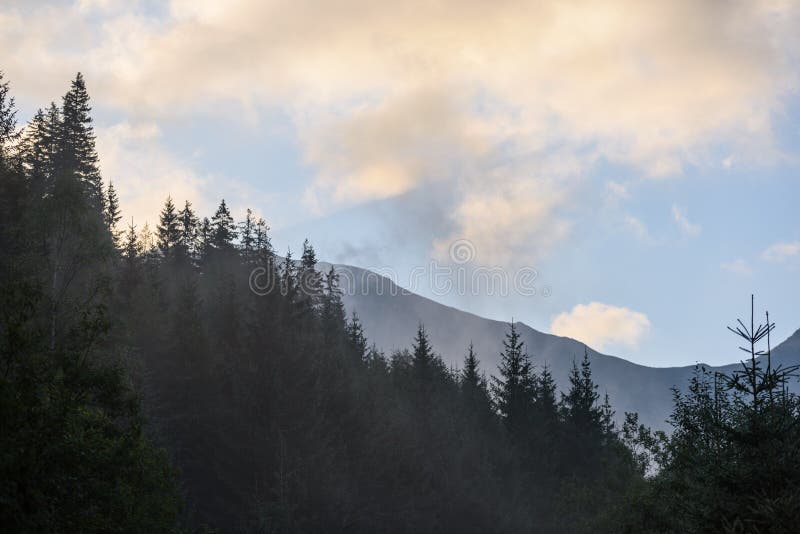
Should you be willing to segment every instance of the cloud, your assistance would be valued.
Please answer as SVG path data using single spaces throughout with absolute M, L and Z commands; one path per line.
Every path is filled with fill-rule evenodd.
M 631 310 L 627 308 L 614 306 L 597 302 L 592 302 L 588 304 L 577 304 L 570 312 L 564 312 L 556 316 L 552 321 L 550 329 L 553 334 L 577 339 L 598 350 L 603 350 L 613 345 L 622 345 L 632 348 L 636 348 L 643 337 L 650 328 L 650 322 L 645 314 Z
M 442 260 L 448 259 L 450 244 L 459 239 L 469 239 L 475 247 L 475 260 L 482 265 L 507 265 L 536 262 L 549 252 L 550 248 L 568 235 L 571 226 L 568 220 L 559 214 L 558 207 L 566 193 L 555 184 L 545 179 L 513 180 L 506 178 L 495 181 L 490 179 L 484 188 L 477 187 L 458 203 L 452 216 L 456 229 L 450 236 L 433 241 L 434 256 Z
M 480 137 L 473 132 L 467 118 L 457 112 L 452 98 L 440 90 L 429 88 L 418 90 L 377 106 L 371 106 L 353 110 L 347 118 L 329 118 L 324 126 L 310 129 L 303 138 L 307 162 L 318 169 L 317 178 L 306 191 L 306 197 L 316 208 L 321 197 L 336 206 L 399 195 L 424 182 L 455 180 L 460 176 L 466 161 L 476 164 L 488 148 Z
M 291 115 L 304 156 L 315 175 L 305 194 L 307 205 L 318 213 L 423 188 L 449 192 L 439 199 L 462 232 L 475 231 L 478 236 L 461 236 L 501 246 L 510 223 L 491 225 L 479 207 L 499 209 L 510 202 L 536 222 L 546 219 L 572 200 L 576 180 L 600 158 L 634 167 L 644 176 L 665 177 L 681 173 L 686 165 L 722 165 L 712 151 L 727 146 L 741 160 L 778 157 L 771 124 L 785 97 L 797 89 L 797 70 L 792 58 L 800 43 L 795 31 L 800 11 L 792 2 L 646 2 L 622 0 L 601 3 L 500 1 L 491 4 L 473 1 L 379 3 L 359 0 L 325 3 L 243 0 L 223 4 L 213 0 L 176 0 L 159 8 L 136 3 L 129 9 L 107 0 L 82 0 L 76 3 L 12 4 L 0 9 L 0 58 L 17 91 L 44 103 L 80 69 L 86 74 L 96 103 L 149 121 L 182 114 L 219 113 L 250 124 L 264 108 L 279 108 Z M 514 245 L 546 250 L 570 223 L 561 214 L 559 231 L 512 229 Z M 700 230 L 683 217 L 681 227 L 691 236 Z M 510 201 L 509 194 L 528 195 Z M 489 191 L 485 203 L 477 198 Z
M 125 227 L 132 221 L 140 228 L 146 221 L 152 229 L 156 227 L 160 210 L 168 195 L 181 208 L 185 200 L 192 202 L 195 212 L 201 217 L 213 212 L 222 195 L 226 195 L 226 201 L 235 214 L 243 213 L 246 206 L 251 206 L 253 202 L 266 202 L 264 195 L 231 182 L 223 177 L 203 174 L 194 169 L 191 161 L 184 161 L 163 149 L 161 128 L 154 122 L 132 123 L 124 121 L 108 127 L 97 128 L 97 147 L 104 179 L 113 182 L 121 202 L 123 220 L 119 223 Z M 220 183 L 226 184 L 224 188 L 214 186 Z
M 722 269 L 731 273 L 741 275 L 748 275 L 752 274 L 752 270 L 748 263 L 744 260 L 740 258 L 729 262 L 725 262 L 720 265 Z
M 800 241 L 796 241 L 792 242 L 782 242 L 774 243 L 762 252 L 761 257 L 764 260 L 770 262 L 781 262 L 800 255 Z
M 676 205 L 672 205 L 672 211 L 673 219 L 683 234 L 689 237 L 696 237 L 700 234 L 702 229 L 700 225 L 692 223 L 688 218 L 685 208 L 681 208 Z
M 627 226 L 634 234 L 638 238 L 642 240 L 647 241 L 651 240 L 651 237 L 647 227 L 641 220 L 636 217 L 629 214 L 624 215 L 624 221 Z

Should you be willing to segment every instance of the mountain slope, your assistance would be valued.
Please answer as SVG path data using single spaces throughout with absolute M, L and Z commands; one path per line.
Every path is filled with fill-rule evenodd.
M 433 345 L 448 365 L 460 367 L 468 344 L 472 340 L 481 360 L 481 366 L 488 376 L 495 373 L 508 323 L 488 319 L 441 304 L 398 287 L 389 279 L 353 266 L 335 265 L 336 270 L 340 273 L 345 303 L 349 311 L 358 313 L 370 341 L 386 352 L 409 347 L 418 324 L 422 322 L 428 331 Z M 667 419 L 672 409 L 672 386 L 685 386 L 695 366 L 656 368 L 639 365 L 618 357 L 604 354 L 587 347 L 595 379 L 602 395 L 607 392 L 620 420 L 626 411 L 637 411 L 643 423 L 658 429 L 668 429 Z M 533 362 L 540 369 L 544 364 L 549 367 L 560 389 L 566 389 L 568 373 L 574 360 L 579 361 L 584 352 L 584 344 L 576 340 L 544 333 L 519 322 L 520 332 Z M 793 336 L 774 349 L 773 361 L 788 365 L 800 363 L 800 329 Z M 739 364 L 707 369 L 730 372 Z

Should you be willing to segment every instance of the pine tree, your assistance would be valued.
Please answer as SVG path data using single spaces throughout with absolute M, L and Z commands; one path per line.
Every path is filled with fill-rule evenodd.
M 147 222 L 146 221 L 140 232 L 138 237 L 143 256 L 149 263 L 157 257 L 158 246 L 157 245 L 157 241 Z
M 175 250 L 175 247 L 179 245 L 181 236 L 180 222 L 178 213 L 170 196 L 168 196 L 160 214 L 159 223 L 157 227 L 157 241 L 158 247 L 164 257 L 172 257 Z
M 10 154 L 9 147 L 19 136 L 16 127 L 16 111 L 14 98 L 10 94 L 9 81 L 3 81 L 4 77 L 3 72 L 0 70 L 0 165 L 4 165 L 8 162 Z
M 424 325 L 420 322 L 413 345 L 413 351 L 411 361 L 412 369 L 417 380 L 424 382 L 430 381 L 433 377 L 433 375 L 437 368 L 438 359 L 431 346 Z
M 339 277 L 332 265 L 324 278 L 324 290 L 322 300 L 321 321 L 323 336 L 327 344 L 331 344 L 343 338 L 345 322 L 345 312 L 344 305 L 342 301 L 342 293 L 339 287 Z
M 214 236 L 214 231 L 210 221 L 206 216 L 200 223 L 198 228 L 199 254 L 199 262 L 207 262 L 213 248 Z
M 588 432 L 600 429 L 601 412 L 597 404 L 599 397 L 597 386 L 593 381 L 591 373 L 591 366 L 586 347 L 580 370 L 574 361 L 569 377 L 570 388 L 567 394 L 562 394 L 562 408 L 565 414 L 565 418 L 581 431 Z
M 126 302 L 129 302 L 132 295 L 141 280 L 140 261 L 141 263 L 142 248 L 136 227 L 132 219 L 125 234 L 122 246 L 122 269 L 120 286 L 122 295 Z
M 285 301 L 293 311 L 294 305 L 298 297 L 297 293 L 295 269 L 292 257 L 291 250 L 287 249 L 283 264 L 281 268 L 281 294 L 285 297 Z
M 269 235 L 269 231 L 270 229 L 266 222 L 263 218 L 259 218 L 256 224 L 255 237 L 255 247 L 258 254 L 262 261 L 267 258 L 271 260 L 272 258 L 273 251 Z
M 524 342 L 520 339 L 520 335 L 516 328 L 516 324 L 512 321 L 510 328 L 503 343 L 504 348 L 498 368 L 500 377 L 492 376 L 491 390 L 494 398 L 495 408 L 504 421 L 512 436 L 520 439 L 528 430 L 528 425 L 533 403 L 535 379 L 527 352 L 524 349 Z
M 89 97 L 82 74 L 78 73 L 69 90 L 64 96 L 62 107 L 62 122 L 60 136 L 59 165 L 62 170 L 73 173 L 84 186 L 91 204 L 98 213 L 102 213 L 104 199 L 102 183 L 95 143 L 95 136 L 90 113 Z
M 240 232 L 239 232 L 241 244 L 242 255 L 246 263 L 251 263 L 255 257 L 256 251 L 257 229 L 257 224 L 255 220 L 251 209 L 247 207 L 245 220 L 240 225 Z
M 142 253 L 141 243 L 139 241 L 139 237 L 132 219 L 131 222 L 128 226 L 128 229 L 125 235 L 125 240 L 123 248 L 123 257 L 126 261 L 131 262 L 135 261 Z
M 608 393 L 604 393 L 604 401 L 600 408 L 601 418 L 601 427 L 604 435 L 608 436 L 612 436 L 616 435 L 616 425 L 614 420 L 615 412 L 612 407 Z
M 223 198 L 211 221 L 213 232 L 213 245 L 218 250 L 231 250 L 237 235 L 236 224 Z
M 191 203 L 187 200 L 184 205 L 184 207 L 178 214 L 179 237 L 178 241 L 181 254 L 186 257 L 193 257 L 197 250 L 197 246 L 198 220 L 191 206 Z
M 300 313 L 309 316 L 313 315 L 317 311 L 323 291 L 322 286 L 322 277 L 317 268 L 317 258 L 313 247 L 306 238 L 303 244 L 303 250 L 300 262 L 296 274 L 297 280 L 295 286 L 297 289 L 297 299 Z
M 254 260 L 257 265 L 265 269 L 265 274 L 269 289 L 277 286 L 278 276 L 274 253 L 268 232 L 269 228 L 263 218 L 259 218 L 256 224 L 254 246 L 255 247 Z
M 350 349 L 358 361 L 361 361 L 365 359 L 367 355 L 368 345 L 364 330 L 357 313 L 353 310 L 350 321 L 348 321 L 345 328 L 346 338 Z
M 119 244 L 119 232 L 116 227 L 121 217 L 119 204 L 119 200 L 112 182 L 110 182 L 106 194 L 106 198 L 104 214 L 104 219 L 106 227 L 110 234 L 116 248 Z
M 558 404 L 556 398 L 556 385 L 548 366 L 545 364 L 540 375 L 536 381 L 536 399 L 537 413 L 546 420 L 550 420 L 554 421 L 558 415 Z
M 462 383 L 465 387 L 475 389 L 481 386 L 482 377 L 479 372 L 479 361 L 474 351 L 474 346 L 472 342 L 470 342 L 467 354 L 464 361 L 464 367 L 461 374 Z

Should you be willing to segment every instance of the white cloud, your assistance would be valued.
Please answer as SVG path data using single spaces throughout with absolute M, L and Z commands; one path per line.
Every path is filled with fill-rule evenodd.
M 689 237 L 697 237 L 701 232 L 701 226 L 693 223 L 689 220 L 685 209 L 681 208 L 676 205 L 672 205 L 672 211 L 673 219 L 683 233 Z
M 105 180 L 113 182 L 121 203 L 123 219 L 120 223 L 125 228 L 132 220 L 140 229 L 146 221 L 151 229 L 155 228 L 161 208 L 168 195 L 181 208 L 185 200 L 189 200 L 200 217 L 214 212 L 223 194 L 235 216 L 240 216 L 248 206 L 267 204 L 268 199 L 264 195 L 222 177 L 199 173 L 190 162 L 180 159 L 163 148 L 160 128 L 154 122 L 132 123 L 123 121 L 114 125 L 97 129 L 97 146 L 101 164 L 101 171 Z
M 651 327 L 650 322 L 645 314 L 631 310 L 627 308 L 614 306 L 598 302 L 592 302 L 588 304 L 577 304 L 571 311 L 562 313 L 553 318 L 550 329 L 553 334 L 577 339 L 598 350 L 604 350 L 610 346 L 617 345 L 623 345 L 632 348 L 636 348 L 641 340 Z
M 254 122 L 263 107 L 280 107 L 292 116 L 305 158 L 316 174 L 305 196 L 311 208 L 340 207 L 444 182 L 449 185 L 455 226 L 499 247 L 509 224 L 486 225 L 477 196 L 490 192 L 483 206 L 497 208 L 510 191 L 528 196 L 514 199 L 516 207 L 531 202 L 529 218 L 539 220 L 570 200 L 574 179 L 601 158 L 635 167 L 648 177 L 678 175 L 687 164 L 726 165 L 709 154 L 715 147 L 729 146 L 739 160 L 775 157 L 771 117 L 797 85 L 796 65 L 798 6 L 790 2 L 648 2 L 621 0 L 603 3 L 510 1 L 491 4 L 461 1 L 384 3 L 362 0 L 322 3 L 241 0 L 223 4 L 213 0 L 173 0 L 166 9 L 118 9 L 119 1 L 80 0 L 72 4 L 13 4 L 0 8 L 0 61 L 16 91 L 42 105 L 79 70 L 85 72 L 95 103 L 127 112 L 138 121 L 177 114 L 220 113 Z M 566 231 L 522 233 L 512 243 L 544 249 Z M 700 232 L 683 214 L 675 220 L 689 236 Z M 564 180 L 547 188 L 541 199 L 537 184 Z M 624 199 L 624 190 L 611 184 L 609 191 Z
M 741 275 L 748 275 L 752 274 L 752 270 L 748 263 L 743 259 L 739 258 L 729 262 L 725 262 L 720 265 L 722 269 L 731 273 Z
M 486 265 L 534 264 L 549 252 L 551 247 L 565 238 L 570 230 L 570 223 L 558 213 L 557 209 L 566 192 L 547 179 L 504 180 L 492 181 L 482 188 L 477 186 L 457 204 L 452 218 L 457 228 L 455 232 L 445 238 L 434 240 L 434 256 L 443 260 L 447 259 L 451 242 L 460 239 L 469 239 L 474 246 L 476 262 Z
M 771 262 L 781 262 L 794 257 L 800 255 L 800 241 L 795 241 L 793 242 L 782 242 L 774 243 L 762 252 L 761 256 L 763 260 Z

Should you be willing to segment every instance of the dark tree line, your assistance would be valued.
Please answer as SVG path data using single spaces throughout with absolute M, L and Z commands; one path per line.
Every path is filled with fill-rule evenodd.
M 737 370 L 729 374 L 712 373 L 701 366 L 697 367 L 686 391 L 673 389 L 674 407 L 670 422 L 674 429 L 670 436 L 660 433 L 654 434 L 638 423 L 635 415 L 628 413 L 623 436 L 644 466 L 651 465 L 658 473 L 632 494 L 632 513 L 626 517 L 625 528 L 630 531 L 739 532 L 797 532 L 800 516 L 800 399 L 788 389 L 789 382 L 797 379 L 798 366 L 775 365 L 772 361 L 769 335 L 774 327 L 767 312 L 764 324 L 757 324 L 752 304 L 750 326 L 739 320 L 736 328 L 730 328 L 744 343 L 743 349 L 748 356 Z
M 196 214 L 191 203 L 166 200 L 155 229 L 121 224 L 120 203 L 112 184 L 102 185 L 84 80 L 78 75 L 62 103 L 38 112 L 20 135 L 7 85 L 0 82 L 0 295 L 2 302 L 0 401 L 0 523 L 13 531 L 161 531 L 210 527 L 225 531 L 284 532 L 471 532 L 686 531 L 769 528 L 797 518 L 797 401 L 782 388 L 792 370 L 752 367 L 741 375 L 716 379 L 713 397 L 699 374 L 686 395 L 675 390 L 674 435 L 653 434 L 630 413 L 618 429 L 608 397 L 600 398 L 587 355 L 573 366 L 567 392 L 559 393 L 548 369 L 529 356 L 514 323 L 509 327 L 496 374 L 487 378 L 470 343 L 461 370 L 449 369 L 432 347 L 423 324 L 410 341 L 412 348 L 387 355 L 370 345 L 357 316 L 346 317 L 336 271 L 320 272 L 314 248 L 306 241 L 298 258 L 273 251 L 266 222 L 248 210 L 238 223 L 223 200 L 211 218 Z
M 103 191 L 94 144 L 88 97 L 82 77 L 78 75 L 60 104 L 38 112 L 21 135 L 16 127 L 15 110 L 6 84 L 0 76 L 0 523 L 9 532 L 157 531 L 170 529 L 179 510 L 179 494 L 167 455 L 146 438 L 139 403 L 130 382 L 125 348 L 108 335 L 115 319 L 111 310 L 118 254 L 105 215 L 113 212 L 113 188 Z

